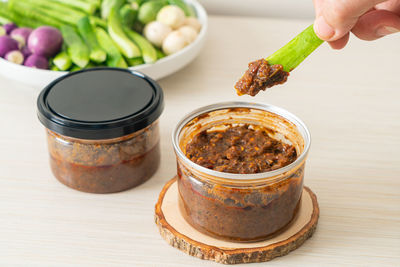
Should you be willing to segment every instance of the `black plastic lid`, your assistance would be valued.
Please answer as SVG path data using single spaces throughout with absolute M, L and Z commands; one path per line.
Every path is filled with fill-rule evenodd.
M 110 68 L 94 68 L 71 73 L 55 80 L 41 91 L 37 101 L 38 117 L 42 124 L 49 129 L 60 134 L 71 137 L 96 140 L 120 137 L 137 131 L 146 127 L 159 118 L 163 109 L 163 92 L 159 85 L 150 78 L 141 73 L 124 69 Z

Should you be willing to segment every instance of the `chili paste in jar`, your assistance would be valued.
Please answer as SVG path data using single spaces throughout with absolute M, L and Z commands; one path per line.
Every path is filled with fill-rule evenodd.
M 285 166 L 296 160 L 297 156 L 296 150 L 294 146 L 286 144 L 271 137 L 268 133 L 272 131 L 263 127 L 246 124 L 245 125 L 228 127 L 222 131 L 203 131 L 196 135 L 193 139 L 186 147 L 186 156 L 192 161 L 204 167 L 218 171 L 223 172 L 247 174 L 271 171 Z
M 183 164 L 178 164 L 178 179 L 180 194 L 180 207 L 185 218 L 193 227 L 206 234 L 220 238 L 236 241 L 253 241 L 262 240 L 278 233 L 288 225 L 296 215 L 298 210 L 302 192 L 304 169 L 304 163 L 294 170 L 288 172 L 285 178 L 272 183 L 268 182 L 246 186 L 236 186 L 234 182 L 216 183 L 200 178 Z M 213 170 L 228 173 L 243 174 L 243 180 L 246 174 L 263 173 L 281 168 L 288 165 L 297 159 L 297 152 L 294 145 L 272 138 L 273 130 L 260 125 L 242 124 L 237 126 L 227 125 L 223 130 L 205 130 L 193 136 L 186 146 L 185 153 L 186 157 L 195 163 Z
M 266 59 L 260 59 L 249 63 L 248 69 L 235 85 L 238 95 L 242 95 L 247 94 L 253 96 L 257 95 L 261 90 L 265 90 L 275 85 L 286 83 L 289 72 L 284 71 L 282 65 L 270 65 Z
M 48 143 L 50 158 L 50 166 L 55 176 L 59 181 L 68 186 L 77 190 L 92 193 L 105 193 L 118 192 L 132 188 L 148 180 L 155 172 L 158 168 L 160 160 L 160 152 L 158 123 L 156 122 L 148 127 L 135 133 L 120 138 L 116 138 L 108 140 L 85 140 L 73 138 L 69 138 L 48 130 Z
M 274 184 L 256 185 L 243 188 L 215 183 L 209 181 L 196 179 L 196 175 L 187 170 L 182 166 L 178 168 L 178 183 L 180 195 L 179 204 L 183 215 L 186 221 L 199 231 L 208 235 L 231 241 L 246 242 L 250 242 L 264 240 L 279 233 L 289 225 L 296 216 L 299 208 L 303 189 L 304 167 L 304 163 L 302 166 L 283 180 Z

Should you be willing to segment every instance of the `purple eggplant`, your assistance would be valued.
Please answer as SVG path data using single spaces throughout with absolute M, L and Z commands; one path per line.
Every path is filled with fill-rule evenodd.
M 24 63 L 25 66 L 34 68 L 43 69 L 48 69 L 48 61 L 45 57 L 34 54 L 33 54 L 26 59 Z
M 14 29 L 18 28 L 16 24 L 12 23 L 7 23 L 9 24 L 6 24 L 3 26 L 6 31 L 6 33 L 7 35 L 11 33 Z
M 31 54 L 32 56 L 32 53 L 26 45 L 25 47 L 24 47 L 20 50 L 22 53 L 24 57 L 24 58 L 28 58 Z
M 23 64 L 24 60 L 24 57 L 21 51 L 17 50 L 14 50 L 7 53 L 4 58 L 7 60 L 16 64 Z
M 34 29 L 23 27 L 19 28 L 17 28 L 10 32 L 9 36 L 12 38 L 16 40 L 17 40 L 20 45 L 21 48 L 25 46 L 29 37 L 33 30 Z
M 28 42 L 28 47 L 32 53 L 41 56 L 49 58 L 55 55 L 60 51 L 62 46 L 63 40 L 61 33 L 58 29 L 48 26 L 41 26 L 33 31 L 29 37 Z
M 18 42 L 10 37 L 8 36 L 0 36 L 0 57 L 4 57 L 7 53 L 14 50 L 18 50 Z

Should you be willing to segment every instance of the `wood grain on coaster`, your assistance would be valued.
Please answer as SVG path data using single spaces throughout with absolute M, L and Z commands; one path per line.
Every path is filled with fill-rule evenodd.
M 178 202 L 178 189 L 175 177 L 165 185 L 160 194 L 155 209 L 155 221 L 159 229 L 161 236 L 172 246 L 179 249 L 192 256 L 225 264 L 233 264 L 259 262 L 268 261 L 276 257 L 283 256 L 302 245 L 307 239 L 311 237 L 316 228 L 319 216 L 319 209 L 316 196 L 309 188 L 304 187 L 299 212 L 294 221 L 290 224 L 286 230 L 267 240 L 258 242 L 246 243 L 231 242 L 214 238 L 199 232 L 186 222 L 180 212 Z

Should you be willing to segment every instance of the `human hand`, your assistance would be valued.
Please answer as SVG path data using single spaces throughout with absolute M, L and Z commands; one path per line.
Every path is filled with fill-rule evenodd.
M 359 38 L 365 40 L 374 40 L 393 33 L 400 31 L 400 0 L 313 0 L 315 5 L 316 17 L 314 24 L 314 30 L 319 37 L 323 40 L 328 41 L 332 48 L 337 49 L 342 49 L 347 43 L 349 39 L 349 33 L 350 31 Z

